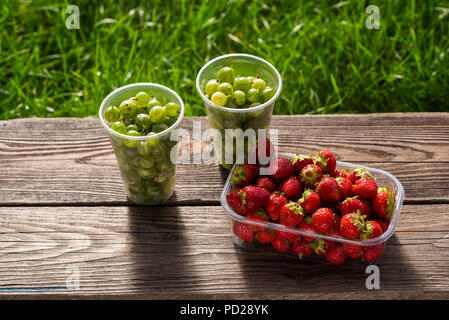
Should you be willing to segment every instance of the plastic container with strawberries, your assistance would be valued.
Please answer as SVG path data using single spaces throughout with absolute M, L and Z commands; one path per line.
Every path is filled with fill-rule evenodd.
M 320 152 L 315 156 L 301 156 L 281 152 L 273 162 L 277 164 L 270 168 L 270 174 L 265 176 L 258 175 L 258 167 L 254 165 L 234 165 L 225 184 L 221 196 L 221 204 L 231 218 L 233 241 L 241 247 L 249 249 L 275 250 L 282 253 L 296 256 L 302 259 L 316 259 L 335 264 L 340 264 L 355 260 L 364 263 L 378 263 L 384 251 L 388 239 L 394 234 L 401 210 L 405 191 L 397 178 L 385 171 L 345 162 L 334 161 L 332 172 L 326 172 L 326 166 L 332 166 L 331 161 Z M 283 164 L 290 173 L 283 174 Z M 293 166 L 286 161 L 280 158 L 288 159 Z M 307 181 L 311 177 L 317 181 Z

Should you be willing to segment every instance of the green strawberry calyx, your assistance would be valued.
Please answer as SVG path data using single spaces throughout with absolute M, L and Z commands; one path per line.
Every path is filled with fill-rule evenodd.
M 364 168 L 357 168 L 353 170 L 355 174 L 355 176 L 359 178 L 359 179 L 366 178 L 372 180 L 376 180 L 373 175 L 369 171 Z
M 298 155 L 295 155 L 290 158 L 290 162 L 293 164 L 294 164 L 299 161 L 302 161 L 308 159 L 312 159 L 313 161 L 313 156 L 311 155 L 304 156 L 300 155 L 296 154 Z
M 321 253 L 325 253 L 324 244 L 325 246 L 325 240 L 318 238 L 316 239 L 315 239 L 311 245 L 311 246 L 318 255 Z
M 234 171 L 232 176 L 231 179 L 231 184 L 232 182 L 235 186 L 236 185 L 243 181 L 247 180 L 246 171 L 245 167 L 241 166 L 238 166 Z
M 291 201 L 287 203 L 286 206 L 289 210 L 295 214 L 304 216 L 304 211 L 300 204 L 297 202 L 296 202 Z
M 327 167 L 328 158 L 327 158 L 323 155 L 319 153 L 318 153 L 315 158 L 314 163 L 315 164 L 321 167 L 322 170 L 325 170 Z
M 265 220 L 268 220 L 269 218 L 269 217 L 263 209 L 259 209 L 254 213 L 255 215 L 256 216 L 257 216 Z
M 364 232 L 366 227 L 366 221 L 365 223 L 366 215 L 363 215 L 362 217 L 360 210 L 355 211 L 357 212 L 351 214 L 351 218 L 350 220 L 352 223 L 357 229 L 358 230 Z

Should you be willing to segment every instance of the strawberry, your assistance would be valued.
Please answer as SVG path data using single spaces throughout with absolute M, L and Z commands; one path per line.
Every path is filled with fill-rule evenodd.
M 259 178 L 256 183 L 256 186 L 263 188 L 264 188 L 269 192 L 271 193 L 275 191 L 276 189 L 276 183 L 270 178 L 265 176 Z
M 296 242 L 300 241 L 301 237 L 301 235 L 294 233 L 286 231 L 275 230 L 275 237 L 276 237 L 285 241 L 290 244 Z
M 338 246 L 331 250 L 332 251 L 327 252 L 325 256 L 328 262 L 332 264 L 338 265 L 342 264 L 346 261 L 347 257 L 347 253 L 346 252 L 342 246 Z
M 363 247 L 361 246 L 347 243 L 343 243 L 342 245 L 346 252 L 349 257 L 355 260 L 359 259 L 362 257 L 363 251 Z
M 254 179 L 256 170 L 254 167 L 255 165 L 247 164 L 243 164 L 245 165 L 238 165 L 233 172 L 232 176 L 230 181 L 238 188 L 241 188 L 246 186 L 252 183 Z
M 254 213 L 248 213 L 245 217 L 249 220 L 256 220 L 256 221 L 265 223 L 269 221 L 269 217 L 265 212 L 263 209 L 259 209 Z M 264 227 L 260 226 L 252 226 L 253 230 L 257 232 L 264 229 Z
M 256 239 L 259 243 L 266 244 L 271 243 L 274 238 L 274 232 L 270 229 L 262 229 L 264 230 L 260 230 L 256 235 Z
M 245 207 L 247 213 L 254 213 L 259 209 L 265 207 L 268 202 L 270 197 L 270 193 L 266 189 L 255 186 L 245 186 L 241 191 L 241 195 L 242 203 Z
M 364 168 L 356 168 L 348 175 L 348 179 L 350 179 L 351 183 L 354 184 L 359 180 L 363 178 L 367 178 L 373 180 L 374 180 L 374 178 L 372 174 L 367 170 Z
M 356 197 L 346 198 L 341 205 L 340 210 L 340 214 L 343 216 L 350 213 L 355 212 L 358 210 L 360 210 L 361 215 L 364 215 L 368 218 L 372 217 L 371 216 L 371 209 L 370 205 L 366 202 L 358 199 L 357 195 Z
M 342 197 L 342 193 L 340 189 L 339 185 L 336 179 L 331 177 L 326 177 L 320 181 L 317 188 L 317 191 L 321 199 L 325 201 L 334 202 L 339 201 Z
M 314 250 L 316 254 L 322 256 L 334 249 L 336 246 L 337 245 L 335 241 L 319 239 L 315 239 L 311 246 Z
M 306 242 L 301 240 L 292 244 L 292 249 L 293 253 L 301 259 L 304 259 L 310 256 L 313 252 L 313 248 Z
M 394 210 L 395 196 L 394 191 L 390 190 L 388 186 L 378 187 L 377 193 L 374 197 L 372 201 L 372 205 L 374 213 L 380 218 L 390 220 Z
M 241 190 L 236 190 L 226 195 L 227 201 L 229 204 L 234 210 L 234 211 L 238 213 L 238 214 L 245 215 L 246 210 L 244 205 L 242 202 L 241 194 Z
M 322 178 L 323 174 L 321 168 L 318 166 L 314 164 L 309 164 L 304 167 L 301 171 L 299 178 L 304 187 L 313 189 L 315 188 L 315 184 L 319 182 Z
M 341 203 L 339 202 L 334 202 L 322 201 L 322 203 L 321 207 L 323 207 L 331 209 L 333 212 L 338 213 L 340 210 Z
M 352 239 L 359 238 L 361 234 L 365 228 L 365 220 L 364 222 L 365 216 L 361 215 L 359 210 L 355 212 L 344 215 L 341 219 L 340 224 L 340 235 L 344 237 L 350 238 Z
M 300 227 L 299 227 L 301 231 L 310 232 L 315 232 L 315 230 L 312 224 L 311 223 L 312 219 L 311 216 L 307 216 L 300 225 Z M 303 234 L 303 239 L 307 242 L 313 242 L 315 238 L 310 236 L 304 235 Z
M 285 194 L 286 197 L 292 200 L 296 201 L 301 196 L 302 192 L 302 186 L 298 179 L 294 177 L 289 177 L 282 181 L 279 186 L 279 191 Z
M 289 202 L 283 206 L 280 212 L 280 223 L 286 226 L 291 227 L 295 227 L 299 225 L 302 221 L 304 216 L 304 212 L 300 204 L 296 202 L 291 201 Z
M 389 221 L 384 220 L 380 219 L 376 219 L 372 221 L 375 221 L 381 226 L 383 234 L 384 233 L 388 230 L 389 225 Z
M 376 238 L 383 234 L 383 232 L 381 227 L 376 221 L 370 220 L 371 221 L 367 221 L 365 225 L 365 229 L 361 236 L 362 239 L 367 239 Z
M 290 244 L 285 240 L 281 238 L 275 236 L 275 237 L 271 243 L 274 249 L 279 252 L 284 253 L 288 252 L 290 249 Z
M 335 170 L 331 175 L 331 177 L 338 178 L 336 177 L 348 178 L 348 172 L 345 170 L 340 168 L 340 169 Z
M 382 255 L 384 248 L 384 243 L 382 243 L 378 245 L 365 247 L 363 253 L 363 259 L 364 261 L 369 263 L 373 263 Z
M 310 189 L 306 189 L 303 194 L 301 198 L 297 201 L 300 203 L 306 214 L 311 214 L 313 213 L 321 207 L 321 201 L 319 195 L 314 191 Z
M 315 156 L 314 163 L 320 167 L 324 173 L 332 174 L 335 170 L 336 166 L 336 159 L 334 155 L 330 152 L 326 150 L 322 151 L 321 151 Z
M 255 234 L 252 228 L 247 224 L 236 221 L 233 226 L 233 230 L 234 234 L 242 240 L 246 242 L 252 242 Z
M 270 195 L 269 200 L 265 208 L 268 214 L 273 221 L 277 221 L 279 219 L 281 210 L 282 209 L 284 205 L 288 203 L 288 199 L 284 196 L 278 193 L 274 193 Z
M 334 214 L 334 223 L 330 233 L 334 233 L 338 235 L 340 231 L 341 217 L 336 214 Z
M 341 199 L 344 199 L 351 196 L 352 194 L 352 185 L 351 181 L 347 178 L 339 177 L 335 178 L 339 186 L 341 193 L 342 194 Z
M 353 187 L 353 193 L 361 199 L 365 200 L 369 200 L 376 196 L 378 187 L 375 181 L 371 179 L 365 178 L 363 178 L 359 180 L 358 179 L 355 185 Z
M 293 164 L 288 160 L 290 159 L 282 158 L 278 158 L 270 163 L 269 171 L 271 174 L 271 178 L 275 180 L 281 180 L 291 176 L 294 174 L 294 169 Z
M 295 174 L 299 174 L 305 166 L 309 164 L 313 164 L 313 156 L 311 155 L 304 156 L 298 155 L 296 155 L 292 157 L 291 156 L 290 160 L 294 166 L 295 172 Z
M 330 209 L 326 208 L 319 208 L 312 216 L 312 224 L 314 228 L 317 232 L 325 234 L 331 231 L 331 229 L 334 223 L 334 215 L 332 211 Z

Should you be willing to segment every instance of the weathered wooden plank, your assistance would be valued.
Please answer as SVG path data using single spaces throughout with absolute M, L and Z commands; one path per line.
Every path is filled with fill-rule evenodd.
M 334 266 L 313 262 L 301 262 L 294 258 L 268 251 L 248 251 L 234 245 L 231 239 L 229 219 L 220 207 L 212 206 L 193 207 L 189 206 L 177 207 L 58 207 L 0 207 L 0 291 L 13 287 L 64 287 L 72 269 L 76 267 L 79 271 L 80 288 L 54 291 L 32 292 L 28 294 L 58 294 L 80 296 L 125 296 L 158 298 L 191 297 L 240 298 L 244 297 L 285 298 L 337 296 L 341 293 L 345 297 L 370 296 L 374 293 L 365 289 L 366 275 L 363 267 L 351 265 L 345 266 Z M 381 290 L 376 293 L 379 298 L 390 292 L 398 297 L 410 297 L 411 292 L 421 293 L 425 296 L 434 292 L 447 296 L 449 289 L 447 278 L 449 271 L 449 206 L 444 205 L 405 205 L 396 234 L 390 241 L 380 264 Z M 24 293 L 2 292 L 3 296 Z
M 104 130 L 97 119 L 33 119 L 0 121 L 0 204 L 6 205 L 21 204 L 123 204 L 127 201 L 110 144 Z M 313 153 L 322 148 L 327 148 L 335 152 L 339 160 L 364 164 L 389 171 L 398 177 L 405 187 L 406 201 L 426 202 L 439 201 L 449 202 L 449 174 L 446 169 L 449 162 L 449 114 L 444 113 L 428 114 L 389 114 L 310 116 L 274 116 L 271 128 L 279 128 L 279 150 L 288 152 Z M 217 203 L 227 171 L 215 165 L 178 165 L 176 194 L 168 204 L 196 204 L 200 202 Z M 191 129 L 193 120 L 201 121 L 203 129 L 207 127 L 207 118 L 186 118 L 183 122 L 183 128 Z

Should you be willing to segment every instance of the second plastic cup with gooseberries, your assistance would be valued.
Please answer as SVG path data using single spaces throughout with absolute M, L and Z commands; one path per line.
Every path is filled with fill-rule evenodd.
M 265 60 L 256 56 L 245 54 L 228 54 L 216 58 L 210 61 L 202 67 L 197 76 L 196 85 L 197 90 L 204 102 L 209 122 L 211 128 L 216 129 L 216 133 L 214 139 L 215 154 L 217 159 L 222 166 L 230 170 L 236 158 L 236 149 L 234 144 L 232 148 L 225 148 L 226 136 L 230 134 L 226 129 L 241 129 L 243 132 L 248 129 L 254 129 L 256 134 L 259 129 L 268 129 L 270 124 L 272 114 L 275 103 L 281 92 L 282 88 L 282 81 L 279 73 L 274 66 Z M 236 77 L 241 77 L 258 76 L 262 79 L 271 87 L 275 90 L 275 94 L 267 101 L 261 104 L 255 106 L 244 108 L 233 108 L 217 105 L 211 101 L 205 92 L 205 88 L 209 80 L 216 78 L 218 71 L 225 67 L 232 67 L 235 71 Z M 225 151 L 231 150 L 233 154 L 226 157 Z M 233 159 L 230 164 L 227 159 Z
M 108 95 L 101 104 L 99 114 L 102 123 L 107 131 L 116 156 L 123 182 L 129 199 L 138 204 L 158 204 L 170 198 L 174 191 L 175 183 L 175 174 L 177 155 L 177 130 L 184 116 L 184 105 L 182 100 L 176 92 L 162 85 L 151 83 L 136 83 L 119 88 Z M 135 97 L 138 92 L 144 92 L 168 103 L 175 102 L 180 108 L 177 118 L 172 125 L 163 131 L 143 136 L 132 136 L 115 131 L 110 127 L 111 123 L 106 120 L 105 111 L 110 106 L 118 106 L 123 101 Z

